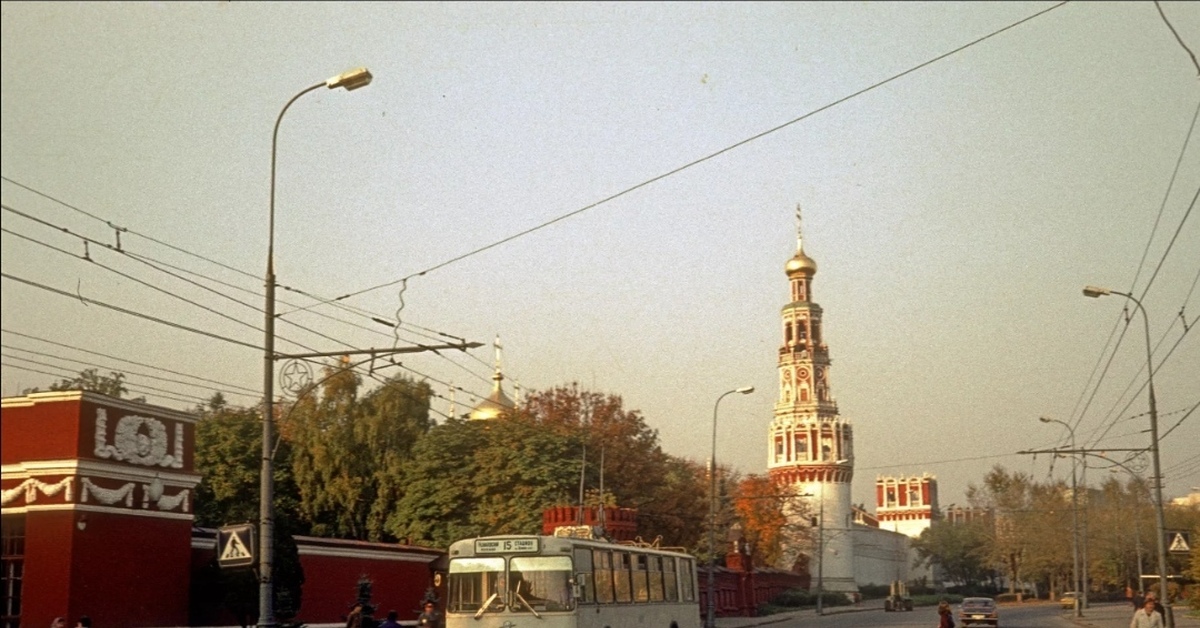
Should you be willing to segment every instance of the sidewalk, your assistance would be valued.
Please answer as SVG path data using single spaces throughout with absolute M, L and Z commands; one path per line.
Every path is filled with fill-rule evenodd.
M 1083 611 L 1084 618 L 1070 618 L 1073 623 L 1090 628 L 1128 628 L 1134 610 L 1129 603 L 1113 603 L 1111 604 L 1094 604 Z M 1173 609 L 1176 628 L 1200 628 L 1200 619 L 1188 616 L 1190 609 L 1183 605 L 1175 605 Z
M 806 608 L 801 610 L 775 614 L 762 617 L 717 617 L 715 623 L 717 628 L 749 628 L 757 626 L 766 626 L 787 621 L 800 617 L 810 617 L 815 616 L 815 608 Z M 883 612 L 883 599 L 867 600 L 854 605 L 827 607 L 823 610 L 825 615 L 872 611 Z

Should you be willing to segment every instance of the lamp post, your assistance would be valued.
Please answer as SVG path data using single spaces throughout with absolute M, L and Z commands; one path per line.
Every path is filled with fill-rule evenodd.
M 1074 609 L 1074 617 L 1082 617 L 1082 606 L 1080 597 L 1086 585 L 1082 586 L 1080 582 L 1081 570 L 1078 537 L 1078 525 L 1077 470 L 1075 457 L 1073 453 L 1072 462 L 1071 488 L 1072 492 L 1072 552 L 1073 564 L 1072 585 L 1075 590 Z M 1038 419 L 1044 423 L 1058 423 L 1062 425 L 1069 431 L 1072 451 L 1076 449 L 1074 428 L 1064 421 L 1043 416 Z
M 752 386 L 747 386 L 725 392 L 719 396 L 714 404 L 712 431 L 712 445 L 709 470 L 710 478 L 709 546 L 710 554 L 707 578 L 707 610 L 705 628 L 715 628 L 715 582 L 714 578 L 716 553 L 715 546 L 716 498 L 716 468 L 717 415 L 720 402 L 725 397 L 731 394 L 750 394 L 756 389 Z
M 275 340 L 276 279 L 274 269 L 274 245 L 276 162 L 279 127 L 284 115 L 293 103 L 302 96 L 321 87 L 332 89 L 343 88 L 349 91 L 368 85 L 373 77 L 366 68 L 358 68 L 313 85 L 297 93 L 284 105 L 275 122 L 272 139 L 270 190 L 268 250 L 265 280 L 263 387 L 262 456 L 260 481 L 259 574 L 259 610 L 258 627 L 272 627 L 276 626 L 273 605 L 273 516 L 273 416 Z
M 1112 294 L 1122 296 L 1133 302 L 1143 317 L 1146 349 L 1151 440 L 1151 453 L 1154 478 L 1154 497 L 1156 514 L 1157 557 L 1159 576 L 1160 600 L 1166 611 L 1165 624 L 1166 628 L 1174 628 L 1173 614 L 1169 611 L 1169 603 L 1167 581 L 1164 507 L 1162 493 L 1162 484 L 1163 480 L 1160 461 L 1160 447 L 1158 431 L 1158 420 L 1153 375 L 1152 349 L 1149 328 L 1148 315 L 1139 299 L 1130 294 L 1095 286 L 1086 286 L 1083 290 L 1084 296 L 1095 298 Z

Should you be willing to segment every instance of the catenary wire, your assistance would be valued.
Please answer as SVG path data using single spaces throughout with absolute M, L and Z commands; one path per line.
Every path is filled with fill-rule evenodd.
M 507 243 L 583 213 L 640 189 L 684 171 L 767 136 L 794 125 L 822 112 L 826 111 L 965 50 L 1063 6 L 1068 1 L 1060 2 L 992 32 L 868 86 L 803 114 L 797 117 L 720 149 L 615 193 L 583 207 L 579 208 L 527 229 L 462 254 L 401 278 L 336 297 L 335 301 L 345 300 L 359 295 L 399 284 L 411 278 L 422 276 Z

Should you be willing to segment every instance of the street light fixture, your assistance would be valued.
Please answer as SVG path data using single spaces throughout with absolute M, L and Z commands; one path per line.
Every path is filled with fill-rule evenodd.
M 265 333 L 264 340 L 262 454 L 260 483 L 259 574 L 259 610 L 258 627 L 272 627 L 276 626 L 273 605 L 273 530 L 274 526 L 273 495 L 273 415 L 275 344 L 276 279 L 274 269 L 274 233 L 277 148 L 279 127 L 284 115 L 293 103 L 302 96 L 321 87 L 332 89 L 343 88 L 349 91 L 368 85 L 373 77 L 366 68 L 358 68 L 313 85 L 295 94 L 282 108 L 274 125 L 271 158 L 268 250 L 265 280 Z
M 1073 578 L 1072 583 L 1075 590 L 1074 607 L 1074 617 L 1083 617 L 1081 598 L 1086 587 L 1086 576 L 1082 587 L 1080 582 L 1081 570 L 1078 537 L 1078 502 L 1077 479 L 1077 468 L 1074 454 L 1072 454 L 1072 470 L 1071 479 L 1072 501 L 1072 536 Z M 1076 450 L 1075 434 L 1074 428 L 1064 421 L 1043 416 L 1038 421 L 1045 423 L 1057 423 L 1063 425 L 1069 432 L 1071 440 L 1071 449 Z
M 1156 513 L 1157 558 L 1159 575 L 1160 600 L 1167 612 L 1164 621 L 1166 628 L 1174 628 L 1173 614 L 1169 610 L 1169 602 L 1167 580 L 1165 534 L 1165 521 L 1162 491 L 1163 476 L 1161 471 L 1157 408 L 1153 378 L 1154 366 L 1152 360 L 1152 351 L 1148 315 L 1140 300 L 1131 294 L 1096 286 L 1087 286 L 1083 288 L 1084 296 L 1095 298 L 1112 294 L 1122 296 L 1133 302 L 1143 317 L 1146 349 L 1151 440 L 1151 451 L 1154 479 L 1154 496 Z
M 714 404 L 712 431 L 712 444 L 709 473 L 710 477 L 709 547 L 710 553 L 707 578 L 707 610 L 705 628 L 715 628 L 715 583 L 714 576 L 716 551 L 715 547 L 716 497 L 716 468 L 717 414 L 720 402 L 725 397 L 731 394 L 751 394 L 756 389 L 752 386 L 746 386 L 725 392 L 719 396 Z

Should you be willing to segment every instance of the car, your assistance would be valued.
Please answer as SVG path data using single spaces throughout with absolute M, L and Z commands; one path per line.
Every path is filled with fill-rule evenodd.
M 1059 598 L 1060 607 L 1065 610 L 1069 610 L 1074 609 L 1078 596 L 1078 592 L 1064 592 Z
M 968 597 L 963 599 L 959 609 L 959 625 L 964 626 L 981 625 L 998 626 L 998 610 L 994 599 L 983 597 Z

